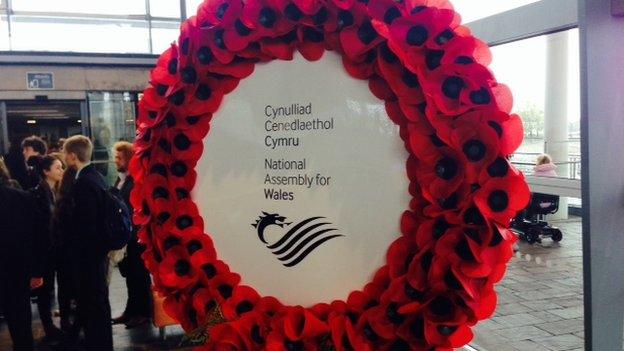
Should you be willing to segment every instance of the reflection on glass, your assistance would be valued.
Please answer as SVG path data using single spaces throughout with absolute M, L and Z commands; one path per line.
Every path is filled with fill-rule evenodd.
M 127 15 L 140 15 L 146 13 L 145 0 L 117 0 L 95 1 L 57 0 L 11 0 L 12 9 L 16 11 L 56 12 L 75 13 L 98 14 Z
M 64 51 L 84 52 L 149 53 L 149 33 L 146 21 L 87 19 L 36 17 L 12 16 L 12 36 L 13 50 Z
M 151 16 L 156 17 L 180 18 L 180 2 L 176 0 L 150 0 L 150 12 Z
M 136 95 L 129 93 L 91 92 L 88 96 L 91 134 L 94 146 L 94 160 L 99 171 L 112 181 L 115 176 L 109 162 L 112 156 L 111 149 L 114 143 L 121 140 L 133 142 L 135 134 Z
M 528 174 L 532 173 L 537 156 L 545 151 L 544 126 L 545 119 L 546 63 L 547 35 L 497 46 L 492 48 L 493 62 L 490 67 L 498 81 L 509 86 L 513 92 L 514 100 L 514 107 L 513 112 L 523 117 L 525 136 L 523 144 L 514 156 L 514 161 L 518 163 L 518 167 Z M 567 141 L 569 153 L 567 167 L 559 167 L 568 170 L 558 176 L 580 179 L 580 109 L 579 46 L 578 29 L 568 30 L 568 67 L 567 86 L 560 87 L 567 90 L 567 121 L 568 137 Z
M 203 0 L 186 0 L 186 4 L 187 16 L 190 17 L 196 14 L 199 6 L 201 4 L 205 1 Z
M 540 0 L 451 0 L 452 5 L 453 4 L 456 11 L 461 14 L 463 23 L 466 23 L 497 14 L 503 12 L 539 1 Z
M 156 54 L 160 54 L 170 47 L 173 42 L 177 41 L 180 32 L 179 28 L 180 24 L 178 23 L 164 22 L 158 22 L 154 21 L 152 24 L 152 53 Z
M 9 50 L 10 48 L 9 42 L 8 25 L 7 16 L 3 15 L 0 15 L 0 50 Z

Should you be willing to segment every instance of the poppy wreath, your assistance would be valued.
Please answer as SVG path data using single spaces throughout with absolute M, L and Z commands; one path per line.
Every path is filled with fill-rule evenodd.
M 139 240 L 147 247 L 142 257 L 153 276 L 154 289 L 166 297 L 163 308 L 188 331 L 198 329 L 219 310 L 224 321 L 210 328 L 205 350 L 450 350 L 467 344 L 473 338 L 472 326 L 494 314 L 497 298 L 493 285 L 502 279 L 516 238 L 507 228 L 515 214 L 529 203 L 529 190 L 522 174 L 507 160 L 522 142 L 523 128 L 519 116 L 510 113 L 513 99 L 507 87 L 497 82 L 488 67 L 491 57 L 488 46 L 471 35 L 447 0 L 208 0 L 199 6 L 197 14 L 183 23 L 178 41 L 160 57 L 140 104 L 135 155 L 129 167 L 136 183 L 132 196 L 135 223 L 140 225 Z M 400 233 L 387 250 L 387 262 L 361 290 L 351 292 L 344 301 L 320 302 L 313 306 L 286 306 L 274 297 L 260 295 L 253 287 L 241 284 L 241 277 L 220 260 L 197 207 L 190 196 L 198 175 L 194 169 L 202 154 L 211 119 L 225 96 L 236 88 L 240 80 L 252 74 L 256 64 L 273 60 L 291 60 L 296 51 L 310 61 L 318 60 L 329 50 L 341 55 L 347 75 L 367 82 L 372 93 L 384 102 L 388 116 L 396 124 L 409 155 L 406 166 L 411 202 L 400 218 Z

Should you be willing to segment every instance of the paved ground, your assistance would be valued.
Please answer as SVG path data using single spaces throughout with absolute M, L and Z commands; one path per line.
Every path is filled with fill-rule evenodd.
M 577 217 L 569 220 L 551 223 L 561 228 L 564 234 L 563 242 L 557 244 L 548 239 L 544 240 L 543 244 L 528 245 L 520 242 L 520 250 L 510 264 L 507 275 L 497 289 L 499 296 L 499 305 L 495 315 L 492 319 L 478 325 L 476 329 L 476 339 L 472 346 L 481 351 L 544 351 L 583 350 L 583 313 L 581 219 Z
M 519 254 L 511 262 L 507 276 L 497 289 L 499 293 L 499 305 L 495 317 L 479 325 L 476 329 L 477 336 L 473 346 L 480 351 L 542 351 L 583 350 L 582 267 L 581 234 L 581 222 L 579 218 L 557 223 L 564 233 L 564 240 L 559 244 L 555 244 L 546 238 L 543 244 L 528 245 L 521 242 Z M 179 346 L 183 332 L 178 328 L 169 328 L 167 340 L 163 342 L 158 339 L 158 330 L 150 325 L 142 329 L 128 331 L 122 326 L 114 326 L 115 351 L 162 350 L 191 350 Z M 115 273 L 111 286 L 113 315 L 117 316 L 122 312 L 125 305 L 126 293 L 123 279 Z M 0 325 L 0 350 L 10 350 L 8 332 L 4 325 Z M 44 334 L 36 316 L 33 325 L 36 339 L 40 341 Z M 49 350 L 44 343 L 39 342 L 38 350 L 45 351 Z

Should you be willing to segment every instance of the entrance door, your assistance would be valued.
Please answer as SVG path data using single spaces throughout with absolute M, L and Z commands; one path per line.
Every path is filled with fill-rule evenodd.
M 19 143 L 24 138 L 32 135 L 36 135 L 44 139 L 47 143 L 50 151 L 57 151 L 59 139 L 82 133 L 82 127 L 81 106 L 79 101 L 75 102 L 66 102 L 48 101 L 44 102 L 26 101 L 10 101 L 5 103 L 6 107 L 6 116 L 8 137 L 11 142 Z

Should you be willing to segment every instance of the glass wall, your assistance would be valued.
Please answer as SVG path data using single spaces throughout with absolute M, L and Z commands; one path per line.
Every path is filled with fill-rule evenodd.
M 509 86 L 513 92 L 514 100 L 514 107 L 513 112 L 518 114 L 523 118 L 525 133 L 523 144 L 514 156 L 514 160 L 520 169 L 530 173 L 538 155 L 546 152 L 545 145 L 545 121 L 547 78 L 547 48 L 549 36 L 541 36 L 497 46 L 491 48 L 493 56 L 493 62 L 490 67 L 495 73 L 497 80 Z M 567 31 L 567 68 L 566 85 L 559 88 L 565 89 L 567 100 L 567 123 L 560 127 L 567 128 L 567 136 L 568 159 L 556 161 L 567 171 L 559 176 L 576 179 L 580 179 L 580 107 L 579 38 L 577 29 Z
M 503 0 L 505 1 L 497 0 L 451 0 L 452 3 L 456 11 L 462 15 L 463 23 L 471 22 L 479 19 L 497 14 L 539 1 L 540 0 Z
M 570 180 L 561 178 L 580 178 L 579 118 L 580 110 L 579 38 L 577 28 L 566 32 L 541 36 L 492 47 L 493 57 L 492 69 L 497 79 L 511 88 L 514 98 L 514 111 L 523 118 L 526 138 L 512 160 L 526 175 L 533 175 L 536 156 L 554 148 L 546 146 L 554 133 L 547 130 L 546 124 L 550 123 L 569 137 L 559 145 L 568 148 L 568 160 L 556 161 L 558 178 L 549 180 L 548 186 L 542 186 L 540 191 L 531 190 L 534 194 L 544 192 L 556 198 L 534 197 L 526 212 L 518 216 L 512 227 L 520 239 L 515 249 L 515 256 L 509 264 L 505 278 L 495 287 L 498 294 L 498 304 L 494 317 L 476 326 L 473 347 L 480 351 L 510 350 L 582 350 L 584 340 L 582 219 L 571 211 L 564 220 L 554 216 L 561 216 L 568 204 L 581 206 L 580 199 L 567 198 L 559 193 L 558 182 L 568 184 Z M 534 217 L 539 213 L 551 213 L 548 206 L 555 199 L 559 207 L 555 213 L 544 218 Z M 535 184 L 530 182 L 532 189 L 545 178 L 536 177 Z M 558 70 L 553 67 L 566 65 L 568 70 Z M 555 227 L 562 235 L 557 238 L 553 235 Z M 550 88 L 560 94 L 555 96 Z M 565 106 L 556 105 L 565 101 Z M 562 99 L 552 99 L 558 95 Z
M 126 0 L 92 1 L 59 0 L 53 1 L 28 0 L 0 0 L 0 51 L 45 51 L 68 52 L 159 54 L 178 38 L 182 12 L 180 2 L 176 0 Z
M 88 95 L 88 101 L 90 121 L 90 132 L 94 147 L 94 161 L 99 171 L 107 177 L 110 182 L 114 181 L 116 173 L 111 162 L 113 156 L 111 150 L 114 143 L 118 141 L 133 141 L 135 136 L 136 94 L 132 93 L 90 92 Z

